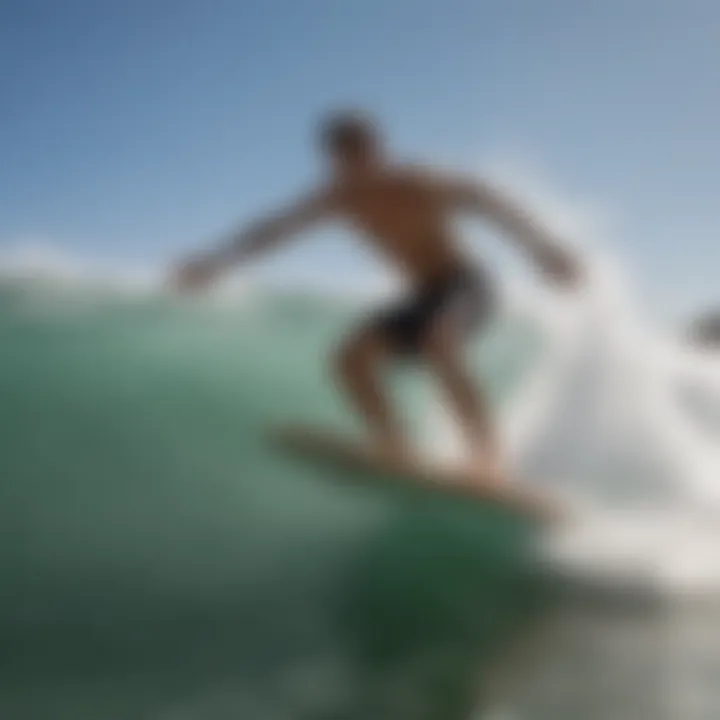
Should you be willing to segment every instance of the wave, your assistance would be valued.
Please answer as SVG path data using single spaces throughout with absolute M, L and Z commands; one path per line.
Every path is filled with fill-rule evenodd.
M 13 717 L 107 717 L 203 717 L 250 712 L 257 718 L 336 715 L 371 701 L 396 717 L 414 717 L 418 702 L 443 717 L 461 717 L 476 700 L 476 672 L 526 620 L 541 599 L 541 587 L 530 562 L 531 534 L 521 519 L 490 510 L 473 512 L 455 503 L 381 493 L 351 492 L 331 482 L 332 478 L 274 453 L 263 440 L 267 424 L 294 417 L 336 424 L 348 422 L 342 406 L 330 392 L 324 376 L 323 353 L 359 309 L 357 299 L 340 302 L 299 290 L 281 295 L 271 291 L 230 302 L 187 302 L 155 290 L 131 295 L 89 277 L 70 281 L 45 276 L 7 280 L 0 285 L 0 423 L 4 431 L 0 462 L 0 515 L 4 539 L 0 552 L 0 638 L 11 669 L 0 684 L 0 713 Z M 413 382 L 402 390 L 411 416 L 422 409 L 422 389 Z
M 231 287 L 202 302 L 167 295 L 153 273 L 110 272 L 35 252 L 5 263 L 0 288 L 0 382 L 5 449 L 0 460 L 0 508 L 6 540 L 0 550 L 0 571 L 5 588 L 1 634 L 8 648 L 25 648 L 14 675 L 63 672 L 87 679 L 101 656 L 125 677 L 122 694 L 164 715 L 251 710 L 256 717 L 319 716 L 372 698 L 399 717 L 412 717 L 420 704 L 449 719 L 476 702 L 476 667 L 489 661 L 542 600 L 532 534 L 519 518 L 415 498 L 350 493 L 269 452 L 259 432 L 268 423 L 294 417 L 336 424 L 349 422 L 324 379 L 324 353 L 369 297 L 307 287 L 290 290 L 254 283 Z M 652 326 L 633 297 L 633 283 L 610 258 L 594 257 L 586 290 L 571 296 L 523 284 L 506 288 L 505 311 L 472 356 L 495 404 L 517 476 L 563 497 L 576 511 L 573 521 L 550 536 L 543 548 L 552 563 L 577 579 L 616 582 L 630 578 L 669 596 L 720 591 L 717 481 L 720 477 L 720 357 L 698 351 Z M 414 430 L 434 443 L 435 452 L 458 452 L 460 439 L 424 381 L 412 374 L 396 388 Z M 170 702 L 159 689 L 165 676 L 184 677 L 185 691 Z M 153 676 L 152 690 L 136 680 Z M 64 700 L 50 693 L 53 708 Z
M 583 565 L 592 572 L 593 565 L 644 566 L 661 577 L 688 575 L 699 588 L 720 583 L 720 570 L 712 561 L 699 570 L 697 545 L 718 548 L 714 533 L 703 531 L 700 541 L 691 527 L 701 527 L 720 497 L 718 482 L 720 475 L 720 360 L 654 328 L 643 316 L 632 296 L 631 284 L 611 261 L 595 259 L 586 291 L 569 302 L 563 295 L 539 288 L 507 295 L 508 314 L 477 354 L 477 363 L 497 396 L 503 431 L 518 475 L 560 494 L 584 510 L 575 529 L 560 540 L 566 557 L 573 546 L 583 547 Z M 320 347 L 331 343 L 336 332 L 364 299 L 349 293 L 344 299 L 306 287 L 280 293 L 275 289 L 243 288 L 243 292 L 229 291 L 205 303 L 185 303 L 183 312 L 156 284 L 146 283 L 144 298 L 173 320 L 176 333 L 181 312 L 205 317 L 206 331 L 215 326 L 214 343 L 242 307 L 245 327 L 263 328 L 268 336 L 313 326 L 318 350 L 310 357 L 321 366 Z M 29 279 L 26 265 L 22 273 L 6 274 L 6 309 L 8 287 L 15 287 L 15 304 L 22 295 L 24 311 L 55 313 L 101 312 L 120 287 L 138 289 L 136 282 L 108 284 L 103 277 L 63 273 L 51 273 L 46 262 L 44 275 Z M 419 431 L 434 439 L 436 452 L 458 452 L 459 439 L 436 402 L 426 399 Z M 675 540 L 671 559 L 667 552 L 668 527 L 688 527 L 687 538 Z M 619 547 L 616 538 L 635 525 L 646 529 L 628 533 L 638 540 Z M 168 337 L 169 329 L 157 328 L 158 337 Z M 228 316 L 217 315 L 221 307 L 228 311 Z M 138 316 L 148 312 L 136 305 Z M 271 363 L 272 350 L 264 361 Z M 683 571 L 684 564 L 695 569 Z

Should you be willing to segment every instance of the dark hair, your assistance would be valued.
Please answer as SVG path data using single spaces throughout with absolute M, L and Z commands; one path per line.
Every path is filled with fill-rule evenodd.
M 378 142 L 378 131 L 375 122 L 366 114 L 356 111 L 342 111 L 333 113 L 324 118 L 320 123 L 319 138 L 321 146 L 329 152 L 354 153 Z

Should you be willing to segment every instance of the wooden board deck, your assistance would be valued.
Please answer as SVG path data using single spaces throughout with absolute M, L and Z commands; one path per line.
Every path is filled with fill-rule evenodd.
M 473 502 L 497 504 L 531 517 L 545 521 L 559 520 L 564 514 L 558 503 L 514 484 L 503 484 L 486 480 L 466 468 L 418 460 L 414 462 L 391 460 L 382 457 L 360 441 L 334 434 L 330 431 L 301 426 L 286 426 L 271 429 L 269 433 L 270 440 L 280 449 L 319 465 L 340 471 L 339 482 L 348 479 L 342 471 L 352 470 L 352 480 L 378 484 L 400 484 L 448 496 L 452 496 Z

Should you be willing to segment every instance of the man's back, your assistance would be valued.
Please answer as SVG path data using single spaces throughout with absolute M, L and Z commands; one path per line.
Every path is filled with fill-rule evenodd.
M 443 194 L 430 173 L 414 167 L 404 166 L 383 167 L 359 179 L 338 183 L 331 191 L 334 206 L 339 216 L 362 233 L 369 242 L 392 262 L 409 275 L 409 280 L 423 282 L 459 266 L 461 262 L 451 229 L 451 209 L 444 200 Z
M 406 441 L 377 379 L 378 364 L 389 358 L 408 355 L 425 360 L 442 385 L 473 455 L 485 455 L 479 464 L 485 477 L 502 475 L 499 444 L 483 395 L 463 366 L 462 348 L 469 335 L 484 328 L 495 306 L 492 284 L 483 273 L 465 264 L 450 228 L 453 214 L 460 212 L 484 216 L 508 232 L 548 276 L 567 283 L 577 280 L 579 268 L 573 257 L 566 253 L 511 200 L 484 183 L 461 177 L 441 177 L 427 170 L 394 164 L 387 158 L 373 124 L 353 116 L 337 116 L 321 127 L 320 139 L 333 175 L 329 188 L 305 198 L 233 235 L 216 251 L 183 264 L 174 278 L 178 288 L 197 288 L 208 285 L 226 267 L 247 262 L 250 258 L 276 247 L 282 241 L 334 217 L 346 220 L 402 271 L 413 286 L 401 301 L 373 314 L 344 341 L 335 358 L 336 375 L 360 415 L 367 421 L 375 445 L 391 457 L 407 457 Z

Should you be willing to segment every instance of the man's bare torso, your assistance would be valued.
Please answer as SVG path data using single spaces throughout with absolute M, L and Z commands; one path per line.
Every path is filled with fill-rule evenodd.
M 354 181 L 347 181 L 331 188 L 333 206 L 340 217 L 361 233 L 368 242 L 415 283 L 427 283 L 456 269 L 464 263 L 455 244 L 451 226 L 451 218 L 441 193 L 434 185 L 429 176 L 414 169 L 400 167 L 380 170 L 377 174 Z

